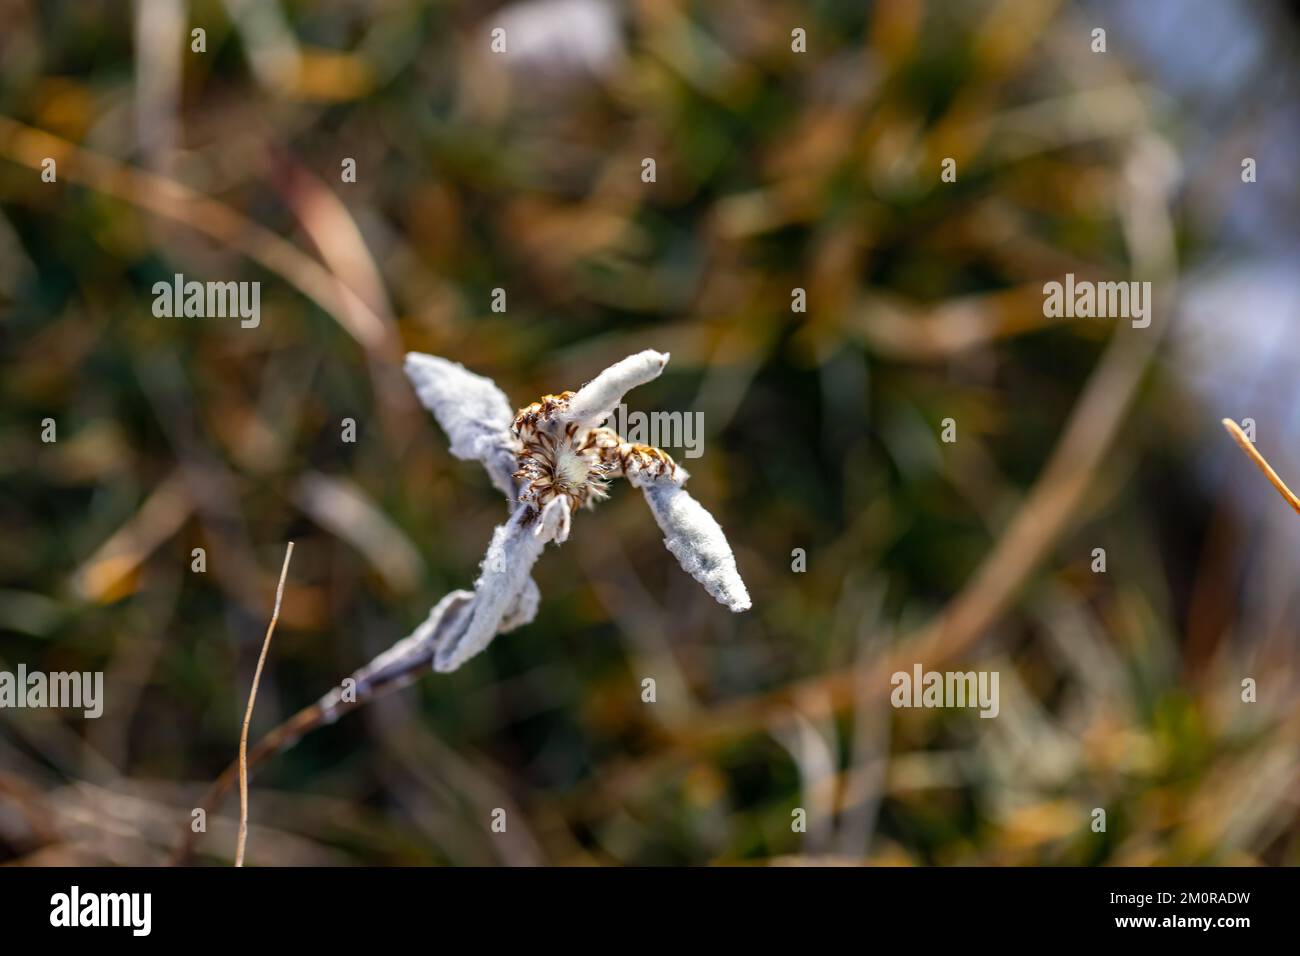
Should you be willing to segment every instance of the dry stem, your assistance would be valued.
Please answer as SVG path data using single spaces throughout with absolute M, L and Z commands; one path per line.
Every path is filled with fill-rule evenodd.
M 254 675 L 242 726 L 239 750 L 240 818 L 236 851 L 235 866 L 242 868 L 247 834 L 248 811 L 247 764 L 247 746 L 250 723 L 263 669 L 280 611 L 286 578 L 294 544 L 290 541 L 287 547 L 277 588 L 273 612 L 266 632 Z
M 1300 514 L 1300 499 L 1294 494 L 1247 437 L 1238 424 L 1230 419 L 1225 418 L 1221 422 L 1230 435 L 1239 446 L 1264 474 L 1273 486 L 1296 512 Z

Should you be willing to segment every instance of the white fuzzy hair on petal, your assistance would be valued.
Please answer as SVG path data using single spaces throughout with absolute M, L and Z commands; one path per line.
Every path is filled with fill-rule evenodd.
M 561 494 L 547 503 L 543 508 L 533 533 L 548 540 L 554 540 L 558 545 L 568 540 L 571 524 L 571 506 L 569 496 Z
M 433 415 L 449 438 L 451 454 L 464 460 L 478 460 L 484 465 L 494 485 L 510 499 L 515 495 L 513 473 L 516 469 L 514 440 L 510 430 L 514 417 L 514 412 L 506 397 L 492 380 L 469 371 L 459 364 L 436 356 L 413 352 L 406 355 L 404 369 L 421 402 Z
M 531 523 L 536 516 L 529 505 L 522 505 L 516 508 L 509 521 L 496 528 L 483 561 L 480 575 L 475 584 L 475 604 L 472 618 L 458 640 L 440 643 L 434 661 L 434 669 L 441 672 L 454 671 L 489 645 L 518 604 L 521 592 L 528 586 L 532 568 L 549 539 L 547 535 L 536 535 Z
M 627 392 L 658 377 L 670 358 L 669 354 L 647 349 L 623 359 L 606 369 L 582 387 L 570 398 L 562 416 L 565 420 L 576 422 L 585 427 L 597 427 L 604 423 Z
M 503 618 L 498 630 L 498 634 L 504 634 L 530 623 L 535 619 L 540 603 L 540 591 L 534 579 L 530 576 L 518 596 L 514 606 Z
M 444 596 L 431 610 L 426 619 L 408 636 L 398 642 L 350 676 L 355 683 L 353 689 L 357 695 L 365 695 L 373 684 L 385 682 L 394 676 L 410 671 L 412 662 L 426 661 L 434 655 L 437 646 L 443 642 L 457 640 L 469 621 L 475 598 L 473 591 L 455 590 Z M 339 708 L 343 701 L 343 690 L 340 686 L 321 698 L 321 705 L 327 720 L 331 722 L 337 717 Z
M 644 482 L 642 489 L 655 519 L 665 536 L 664 543 L 685 571 L 702 584 L 711 596 L 735 613 L 751 608 L 751 600 L 738 571 L 733 553 L 721 527 L 711 514 L 675 480 Z

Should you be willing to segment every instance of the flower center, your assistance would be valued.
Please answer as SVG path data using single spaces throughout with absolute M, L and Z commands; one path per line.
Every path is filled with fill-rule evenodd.
M 566 496 L 572 510 L 607 497 L 607 481 L 613 468 L 602 456 L 599 430 L 582 429 L 573 422 L 565 423 L 558 413 L 564 409 L 572 392 L 546 397 L 519 411 L 512 431 L 520 441 L 519 468 L 514 477 L 524 480 L 518 500 L 530 504 L 539 512 L 558 496 Z
M 591 463 L 586 456 L 567 443 L 559 446 L 555 456 L 553 484 L 558 492 L 573 495 L 586 483 L 591 472 Z

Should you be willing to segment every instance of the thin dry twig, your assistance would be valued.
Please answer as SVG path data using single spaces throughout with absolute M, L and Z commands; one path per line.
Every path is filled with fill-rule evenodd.
M 239 754 L 239 775 L 241 804 L 235 866 L 242 868 L 247 834 L 248 811 L 247 764 L 247 747 L 250 724 L 262 672 L 269 649 L 274 629 L 278 620 L 288 568 L 295 544 L 290 540 L 287 547 L 277 588 L 273 612 L 267 629 L 254 675 L 241 731 Z
M 1273 486 L 1295 511 L 1300 515 L 1300 500 L 1285 483 L 1256 448 L 1237 423 L 1225 417 L 1221 422 L 1229 434 L 1243 451 L 1264 474 Z
M 435 646 L 431 643 L 412 649 L 403 659 L 357 683 L 355 697 L 350 700 L 341 700 L 337 688 L 314 703 L 305 707 L 261 737 L 249 753 L 242 769 L 246 774 L 271 757 L 290 747 L 308 733 L 371 701 L 411 684 L 431 669 Z M 241 775 L 241 762 L 234 759 L 211 784 L 197 805 L 210 813 L 215 812 Z M 178 840 L 170 859 L 170 865 L 180 866 L 190 863 L 199 834 L 187 822 L 181 828 Z

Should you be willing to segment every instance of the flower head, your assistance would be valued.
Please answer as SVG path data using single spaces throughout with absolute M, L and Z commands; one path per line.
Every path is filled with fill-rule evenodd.
M 728 543 L 718 523 L 683 487 L 689 476 L 666 452 L 651 446 L 627 442 L 604 424 L 627 391 L 660 375 L 670 356 L 647 349 L 615 364 L 578 390 L 545 396 L 511 415 L 507 400 L 493 382 L 441 357 L 408 353 L 405 368 L 419 396 L 448 434 L 454 456 L 480 461 L 511 506 L 511 518 L 494 532 L 469 606 L 450 625 L 440 626 L 433 666 L 440 671 L 452 671 L 486 647 L 497 634 L 529 622 L 535 614 L 539 598 L 530 570 L 547 543 L 567 541 L 574 513 L 607 497 L 609 481 L 621 477 L 641 489 L 665 537 L 665 544 L 681 565 L 718 601 L 737 613 L 752 606 Z
M 559 415 L 574 393 L 564 392 L 559 395 L 548 395 L 519 411 L 511 430 L 521 446 L 517 456 L 521 467 L 512 476 L 522 481 L 517 500 L 531 504 L 540 512 L 553 501 L 563 498 L 571 511 L 585 505 L 589 507 L 608 496 L 608 481 L 614 466 L 606 460 L 603 445 L 618 438 L 606 429 L 581 429 L 578 423 L 562 420 Z

